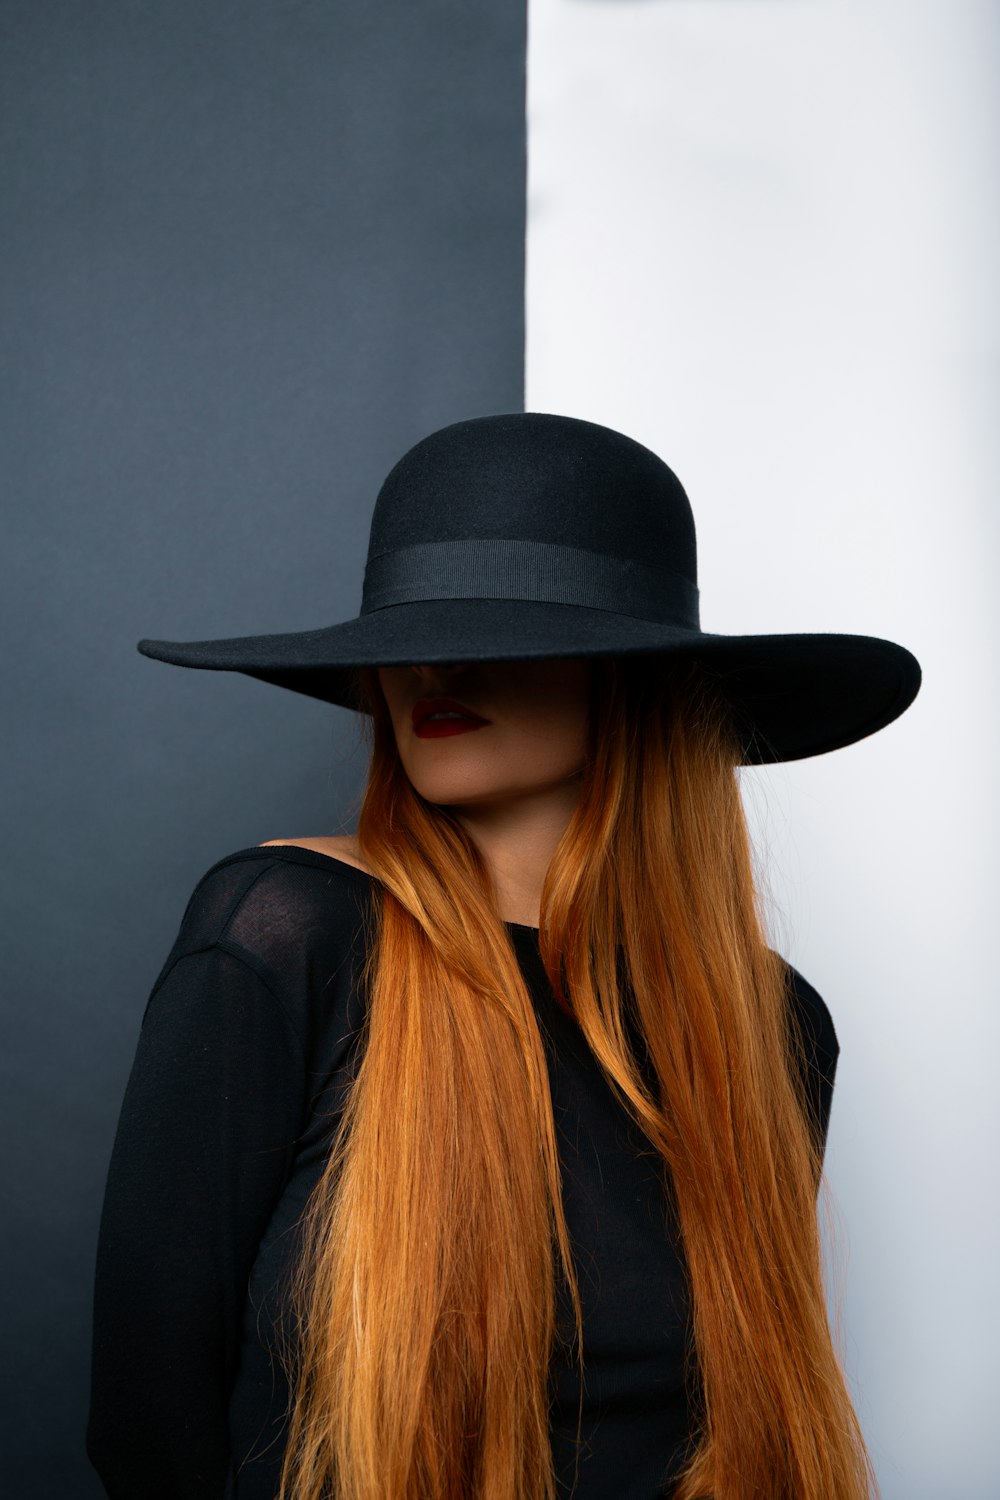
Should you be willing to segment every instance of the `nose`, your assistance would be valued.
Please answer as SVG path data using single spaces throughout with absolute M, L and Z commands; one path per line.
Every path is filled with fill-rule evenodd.
M 440 663 L 438 664 L 424 664 L 414 665 L 412 669 L 422 687 L 429 685 L 437 681 L 443 681 L 449 679 L 463 670 L 463 663 Z

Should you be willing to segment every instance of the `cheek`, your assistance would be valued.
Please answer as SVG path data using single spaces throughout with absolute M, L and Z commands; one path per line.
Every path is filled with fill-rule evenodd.
M 554 705 L 550 703 L 528 718 L 518 728 L 519 753 L 537 769 L 544 768 L 560 774 L 569 774 L 581 768 L 586 754 L 587 740 L 587 726 L 586 713 L 571 705 Z
M 405 731 L 409 727 L 406 713 L 404 691 L 387 673 L 384 677 L 380 674 L 380 683 L 398 747 L 405 740 Z

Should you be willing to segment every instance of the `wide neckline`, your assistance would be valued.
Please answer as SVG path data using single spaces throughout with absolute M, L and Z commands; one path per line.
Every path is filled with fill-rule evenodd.
M 282 851 L 294 861 L 296 856 L 305 855 L 328 864 L 332 864 L 352 875 L 359 877 L 369 886 L 373 884 L 381 884 L 375 876 L 357 866 L 335 856 L 297 844 L 277 844 L 250 846 L 245 850 L 237 851 L 237 855 L 249 853 L 265 856 L 273 851 Z M 528 924 L 505 921 L 503 925 L 516 931 L 528 932 L 537 937 L 539 933 L 539 927 Z

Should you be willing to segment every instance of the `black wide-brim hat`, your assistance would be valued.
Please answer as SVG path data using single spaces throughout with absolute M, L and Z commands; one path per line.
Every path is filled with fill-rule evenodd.
M 649 449 L 611 428 L 565 416 L 530 412 L 502 414 L 458 422 L 433 433 L 406 452 L 384 481 L 374 507 L 360 613 L 355 619 L 312 630 L 187 642 L 142 639 L 137 650 L 149 657 L 182 666 L 240 673 L 323 701 L 358 709 L 357 668 L 368 666 L 648 654 L 695 657 L 708 669 L 745 728 L 743 765 L 789 761 L 817 755 L 859 741 L 891 723 L 914 701 L 922 680 L 919 662 L 906 648 L 882 638 L 850 634 L 720 635 L 700 629 L 694 518 L 686 493 L 671 469 Z

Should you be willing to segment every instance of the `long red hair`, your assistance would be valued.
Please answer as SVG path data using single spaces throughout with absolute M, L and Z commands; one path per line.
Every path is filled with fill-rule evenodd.
M 360 1062 L 326 1167 L 302 1218 L 302 1251 L 291 1288 L 296 1339 L 283 1352 L 293 1394 L 280 1500 L 555 1500 L 546 1379 L 556 1334 L 556 1277 L 565 1276 L 582 1347 L 580 1304 L 565 1220 L 546 1062 L 536 1018 L 482 857 L 454 814 L 419 797 L 403 772 L 375 672 L 361 674 L 372 715 L 372 758 L 358 826 L 358 850 L 382 886 L 365 976 L 367 1007 Z M 556 996 L 576 1020 L 613 1090 L 668 1166 L 691 1292 L 695 1372 L 691 1455 L 670 1500 L 869 1500 L 876 1480 L 831 1336 L 825 1303 L 817 1206 L 823 1156 L 802 1082 L 803 1060 L 783 960 L 769 947 L 739 786 L 740 736 L 711 674 L 693 659 L 597 660 L 587 759 L 579 802 L 548 869 L 541 900 L 540 951 Z M 655 1089 L 635 1055 L 636 1032 L 654 1069 Z

